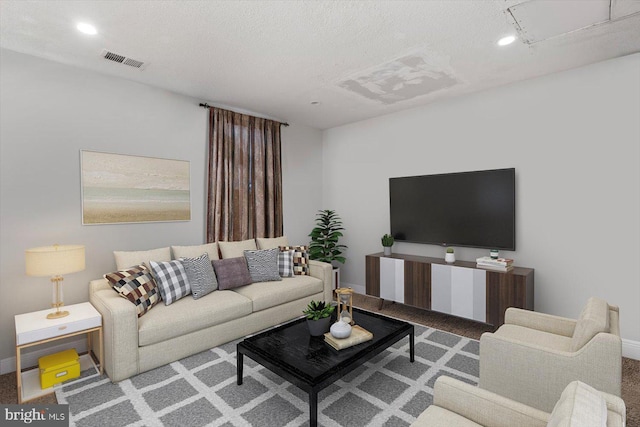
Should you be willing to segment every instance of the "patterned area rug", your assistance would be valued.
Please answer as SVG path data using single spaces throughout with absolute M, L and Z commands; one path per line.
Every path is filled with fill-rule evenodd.
M 226 344 L 114 384 L 105 376 L 94 375 L 63 386 L 56 391 L 57 402 L 70 404 L 71 426 L 156 426 L 275 427 L 279 426 L 296 427 L 309 425 L 307 394 L 245 356 L 244 381 L 242 386 L 236 385 L 236 345 L 238 341 Z M 391 426 L 396 427 L 409 426 L 424 409 L 431 404 L 434 381 L 441 375 L 448 375 L 476 385 L 479 373 L 479 345 L 477 341 L 415 324 L 415 363 L 409 363 L 409 339 L 404 339 L 319 393 L 318 412 L 318 425 L 326 427 Z

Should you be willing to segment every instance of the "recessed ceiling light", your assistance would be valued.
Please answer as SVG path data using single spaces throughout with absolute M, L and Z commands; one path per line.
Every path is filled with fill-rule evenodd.
M 78 23 L 76 28 L 81 32 L 85 34 L 92 35 L 93 35 L 97 34 L 97 30 L 93 25 L 85 23 Z
M 512 35 L 508 35 L 510 36 L 506 36 L 498 40 L 497 44 L 500 46 L 504 46 L 508 45 L 512 43 L 516 40 L 516 37 Z

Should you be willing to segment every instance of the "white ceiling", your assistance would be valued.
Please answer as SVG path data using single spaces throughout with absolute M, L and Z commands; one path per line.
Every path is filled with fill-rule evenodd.
M 640 51 L 640 0 L 571 0 L 359 1 L 26 1 L 0 1 L 0 46 L 5 48 L 186 94 L 209 104 L 244 110 L 277 119 L 324 129 L 485 89 L 584 65 Z M 100 54 L 104 49 L 145 63 L 142 70 L 105 60 Z M 81 21 L 96 25 L 99 34 L 92 36 L 80 34 L 74 27 Z M 496 40 L 511 33 L 520 37 L 510 46 L 496 47 Z

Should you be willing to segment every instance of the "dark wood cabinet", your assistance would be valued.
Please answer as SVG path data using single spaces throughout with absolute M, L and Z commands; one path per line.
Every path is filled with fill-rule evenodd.
M 474 262 L 458 261 L 452 264 L 446 263 L 443 259 L 411 255 L 395 254 L 386 257 L 381 253 L 366 255 L 366 294 L 416 307 L 438 311 L 487 323 L 497 327 L 504 322 L 504 312 L 509 306 L 533 310 L 534 292 L 534 270 L 530 268 L 516 267 L 508 272 L 502 272 L 477 268 Z

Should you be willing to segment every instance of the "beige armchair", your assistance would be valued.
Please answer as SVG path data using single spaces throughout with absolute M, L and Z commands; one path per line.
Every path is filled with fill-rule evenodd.
M 480 342 L 480 370 L 479 387 L 544 411 L 551 411 L 563 390 L 572 381 L 579 380 L 601 391 L 621 396 L 622 346 L 619 329 L 619 307 L 609 305 L 606 301 L 591 297 L 577 320 L 512 308 L 507 309 L 504 324 L 494 333 L 483 333 Z
M 446 376 L 441 376 L 435 382 L 433 404 L 426 409 L 410 427 L 470 427 L 474 426 L 501 427 L 530 427 L 563 426 L 600 427 L 604 425 L 608 427 L 625 427 L 626 409 L 623 400 L 616 396 L 600 392 L 585 384 L 575 380 L 566 387 L 551 413 L 545 412 Z

